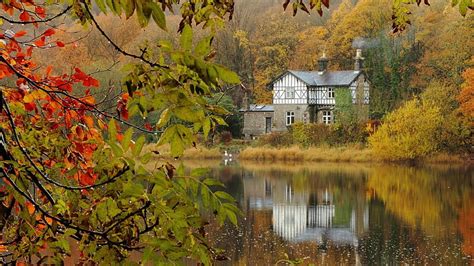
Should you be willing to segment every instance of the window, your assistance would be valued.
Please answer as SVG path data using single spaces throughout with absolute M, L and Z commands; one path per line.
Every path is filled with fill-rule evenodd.
M 328 88 L 328 98 L 334 98 L 335 96 L 334 88 Z
M 295 121 L 295 116 L 294 112 L 290 111 L 291 112 L 286 112 L 286 126 L 292 125 Z
M 331 124 L 333 122 L 332 111 L 323 111 L 323 117 L 322 115 L 323 123 L 326 124 Z
M 290 99 L 294 99 L 295 97 L 295 88 L 293 87 L 287 87 L 285 90 L 285 98 Z

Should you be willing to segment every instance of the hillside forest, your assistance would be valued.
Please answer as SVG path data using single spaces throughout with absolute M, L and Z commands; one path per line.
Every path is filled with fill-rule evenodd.
M 330 58 L 329 70 L 352 69 L 356 47 L 363 50 L 365 70 L 371 83 L 370 120 L 386 119 L 396 126 L 381 130 L 373 139 L 372 147 L 383 157 L 394 159 L 410 159 L 428 154 L 434 151 L 461 152 L 469 151 L 472 145 L 471 131 L 473 108 L 472 94 L 474 21 L 471 12 L 464 17 L 460 15 L 458 7 L 452 7 L 449 1 L 431 1 L 429 6 L 411 6 L 411 25 L 402 32 L 393 33 L 391 0 L 352 0 L 332 1 L 329 9 L 321 16 L 315 12 L 310 13 L 298 12 L 294 17 L 291 10 L 284 11 L 281 1 L 273 0 L 252 1 L 238 0 L 236 4 L 232 20 L 226 21 L 223 27 L 214 29 L 213 52 L 214 61 L 228 67 L 239 75 L 243 86 L 227 86 L 214 100 L 232 113 L 225 118 L 228 126 L 219 128 L 220 132 L 230 132 L 234 138 L 240 138 L 242 119 L 238 113 L 244 94 L 249 95 L 251 103 L 270 104 L 272 95 L 268 83 L 287 69 L 302 70 L 313 70 L 317 68 L 317 60 L 324 53 Z M 38 56 L 63 64 L 68 69 L 79 65 L 99 79 L 102 85 L 120 91 L 123 75 L 123 66 L 129 60 L 116 50 L 93 28 L 84 31 L 82 26 L 76 25 L 56 34 L 73 46 L 73 50 L 47 51 Z M 177 31 L 180 19 L 178 15 L 168 14 L 168 32 L 156 30 L 156 24 L 143 28 L 133 19 L 112 22 L 107 15 L 99 14 L 96 18 L 102 27 L 117 44 L 129 51 L 140 51 L 144 41 L 159 39 L 177 43 L 179 35 Z M 333 138 L 320 137 L 309 142 L 341 145 L 356 142 L 367 143 L 368 134 L 363 121 L 353 121 L 349 120 L 324 131 Z M 413 136 L 404 142 L 392 142 L 387 136 L 392 134 L 407 134 Z M 158 120 L 158 115 L 150 115 L 144 120 L 139 117 L 131 118 L 142 124 L 155 124 Z M 307 140 L 315 137 L 311 134 L 319 129 L 302 127 Z M 205 36 L 209 30 L 196 27 L 195 40 Z M 284 141 L 278 145 L 307 144 L 290 137 L 290 141 Z M 384 150 L 394 150 L 404 146 L 400 154 L 383 154 Z M 404 119 L 397 125 L 397 115 L 414 117 L 409 120 Z M 416 135 L 408 131 L 415 125 Z M 421 140 L 431 140 L 423 145 L 418 145 Z

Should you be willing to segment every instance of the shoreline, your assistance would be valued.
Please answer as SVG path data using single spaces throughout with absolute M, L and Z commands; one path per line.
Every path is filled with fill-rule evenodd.
M 425 158 L 414 161 L 391 160 L 383 160 L 379 158 L 375 158 L 370 149 L 365 147 L 318 147 L 302 148 L 295 146 L 281 148 L 267 147 L 246 147 L 237 151 L 233 146 L 207 148 L 199 145 L 197 148 L 191 148 L 186 150 L 184 154 L 180 159 L 185 160 L 217 160 L 230 159 L 224 156 L 224 150 L 235 151 L 231 158 L 234 160 L 254 162 L 272 163 L 275 162 L 292 163 L 299 162 L 304 163 L 321 162 L 336 163 L 340 162 L 349 163 L 382 163 L 405 164 L 447 164 L 451 163 L 468 165 L 474 163 L 472 156 L 461 154 L 436 153 Z M 153 150 L 160 150 L 160 155 L 156 156 L 163 159 L 172 159 L 168 154 L 169 147 L 152 148 L 153 145 L 148 145 L 148 149 Z

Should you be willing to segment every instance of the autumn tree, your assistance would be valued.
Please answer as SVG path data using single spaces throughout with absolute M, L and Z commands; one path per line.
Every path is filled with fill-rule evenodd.
M 60 10 L 42 2 L 10 0 L 2 3 L 3 12 L 10 16 L 1 16 L 4 33 L 0 44 L 1 114 L 0 118 L 1 134 L 2 207 L 4 211 L 2 245 L 6 247 L 14 260 L 36 263 L 59 263 L 63 256 L 70 254 L 70 241 L 77 241 L 83 262 L 104 261 L 111 263 L 129 259 L 130 252 L 139 251 L 141 262 L 170 263 L 189 257 L 207 264 L 220 255 L 207 242 L 205 235 L 206 217 L 199 214 L 207 209 L 215 214 L 221 224 L 226 218 L 235 223 L 238 211 L 228 193 L 209 189 L 221 183 L 213 179 L 206 179 L 203 170 L 195 171 L 189 175 L 167 161 L 150 167 L 151 153 L 143 151 L 146 136 L 133 137 L 135 131 L 158 136 L 160 144 L 170 143 L 172 156 L 179 157 L 185 148 L 194 145 L 196 133 L 201 132 L 206 136 L 215 125 L 224 123 L 220 116 L 227 112 L 222 108 L 211 104 L 205 100 L 225 84 L 234 84 L 240 81 L 235 74 L 209 60 L 212 37 L 207 35 L 194 45 L 191 24 L 204 24 L 211 29 L 232 13 L 233 2 L 205 3 L 197 7 L 184 2 L 181 7 L 180 41 L 177 47 L 163 40 L 158 45 L 148 46 L 137 52 L 122 47 L 103 29 L 92 4 L 79 1 L 58 4 Z M 51 22 L 68 15 L 96 30 L 111 50 L 132 60 L 123 83 L 124 92 L 119 97 L 114 110 L 104 109 L 104 102 L 94 96 L 101 85 L 98 80 L 78 68 L 62 69 L 61 64 L 49 65 L 43 70 L 39 70 L 33 56 L 40 48 L 73 49 L 65 40 L 59 39 Z M 177 1 L 162 1 L 160 5 L 152 1 L 104 2 L 100 0 L 94 2 L 100 12 L 130 17 L 135 15 L 141 27 L 145 27 L 151 19 L 163 30 L 167 29 L 165 12 L 169 12 Z M 130 122 L 129 117 L 136 115 L 146 117 L 155 112 L 159 115 L 159 123 L 142 127 Z M 20 31 L 11 25 L 26 24 Z
M 386 160 L 415 160 L 428 155 L 437 150 L 438 146 L 438 141 L 436 138 L 436 134 L 442 122 L 440 108 L 428 102 L 423 102 L 418 99 L 414 99 L 407 102 L 401 107 L 386 116 L 382 125 L 373 135 L 369 137 L 369 143 L 375 155 Z
M 460 105 L 460 110 L 463 115 L 470 120 L 471 126 L 474 125 L 474 120 L 473 122 L 474 114 L 474 68 L 470 67 L 464 71 L 463 76 L 465 80 L 463 84 L 458 98 Z

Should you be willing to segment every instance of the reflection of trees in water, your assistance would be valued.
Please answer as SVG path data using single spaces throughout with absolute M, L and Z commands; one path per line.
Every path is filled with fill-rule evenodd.
M 473 205 L 472 190 L 474 182 L 470 169 L 411 168 L 391 166 L 362 167 L 332 164 L 307 168 L 288 167 L 287 172 L 284 166 L 254 166 L 246 170 L 237 167 L 220 172 L 230 192 L 239 198 L 241 206 L 246 213 L 246 219 L 240 219 L 240 230 L 230 227 L 211 233 L 213 241 L 217 241 L 219 246 L 227 250 L 233 264 L 266 265 L 272 264 L 287 253 L 293 258 L 311 257 L 305 263 L 328 264 L 354 264 L 358 261 L 363 264 L 422 263 L 464 264 L 468 261 L 462 259 L 461 248 L 467 254 L 472 251 L 472 221 L 474 213 L 468 208 Z M 285 236 L 283 227 L 278 229 L 278 217 L 284 217 L 280 222 L 289 226 L 290 221 L 304 229 L 298 234 Z M 335 236 L 339 230 L 346 230 L 356 238 L 344 238 L 343 235 Z M 285 223 L 284 215 L 276 213 L 283 210 L 289 211 Z M 314 213 L 322 210 L 326 211 L 326 215 Z M 465 241 L 462 248 L 460 233 Z M 294 232 L 299 232 L 294 227 L 288 226 Z M 337 239 L 349 239 L 349 241 L 337 241 Z M 296 219 L 295 215 L 300 215 L 301 220 Z M 334 205 L 334 213 L 330 210 Z
M 370 174 L 367 184 L 368 188 L 373 189 L 376 195 L 371 204 L 369 234 L 362 240 L 366 246 L 365 263 L 385 264 L 390 261 L 413 263 L 444 263 L 460 265 L 466 262 L 466 249 L 462 255 L 460 245 L 468 248 L 470 244 L 465 244 L 467 238 L 472 240 L 473 230 L 463 232 L 462 228 L 463 210 L 472 209 L 473 178 L 471 169 L 447 168 L 422 168 L 395 166 L 375 167 Z M 374 243 L 383 239 L 388 239 L 391 241 Z M 474 219 L 472 213 L 470 223 L 472 227 Z M 464 238 L 464 244 L 460 243 Z
M 451 233 L 443 228 L 456 228 L 457 218 L 457 211 L 459 207 L 465 205 L 469 199 L 470 194 L 473 188 L 472 178 L 469 171 L 465 171 L 457 172 L 455 169 L 450 172 L 441 171 L 428 168 L 421 168 L 394 166 L 376 167 L 370 174 L 367 184 L 385 204 L 385 208 L 403 221 L 414 227 L 419 227 L 428 234 L 439 237 Z

